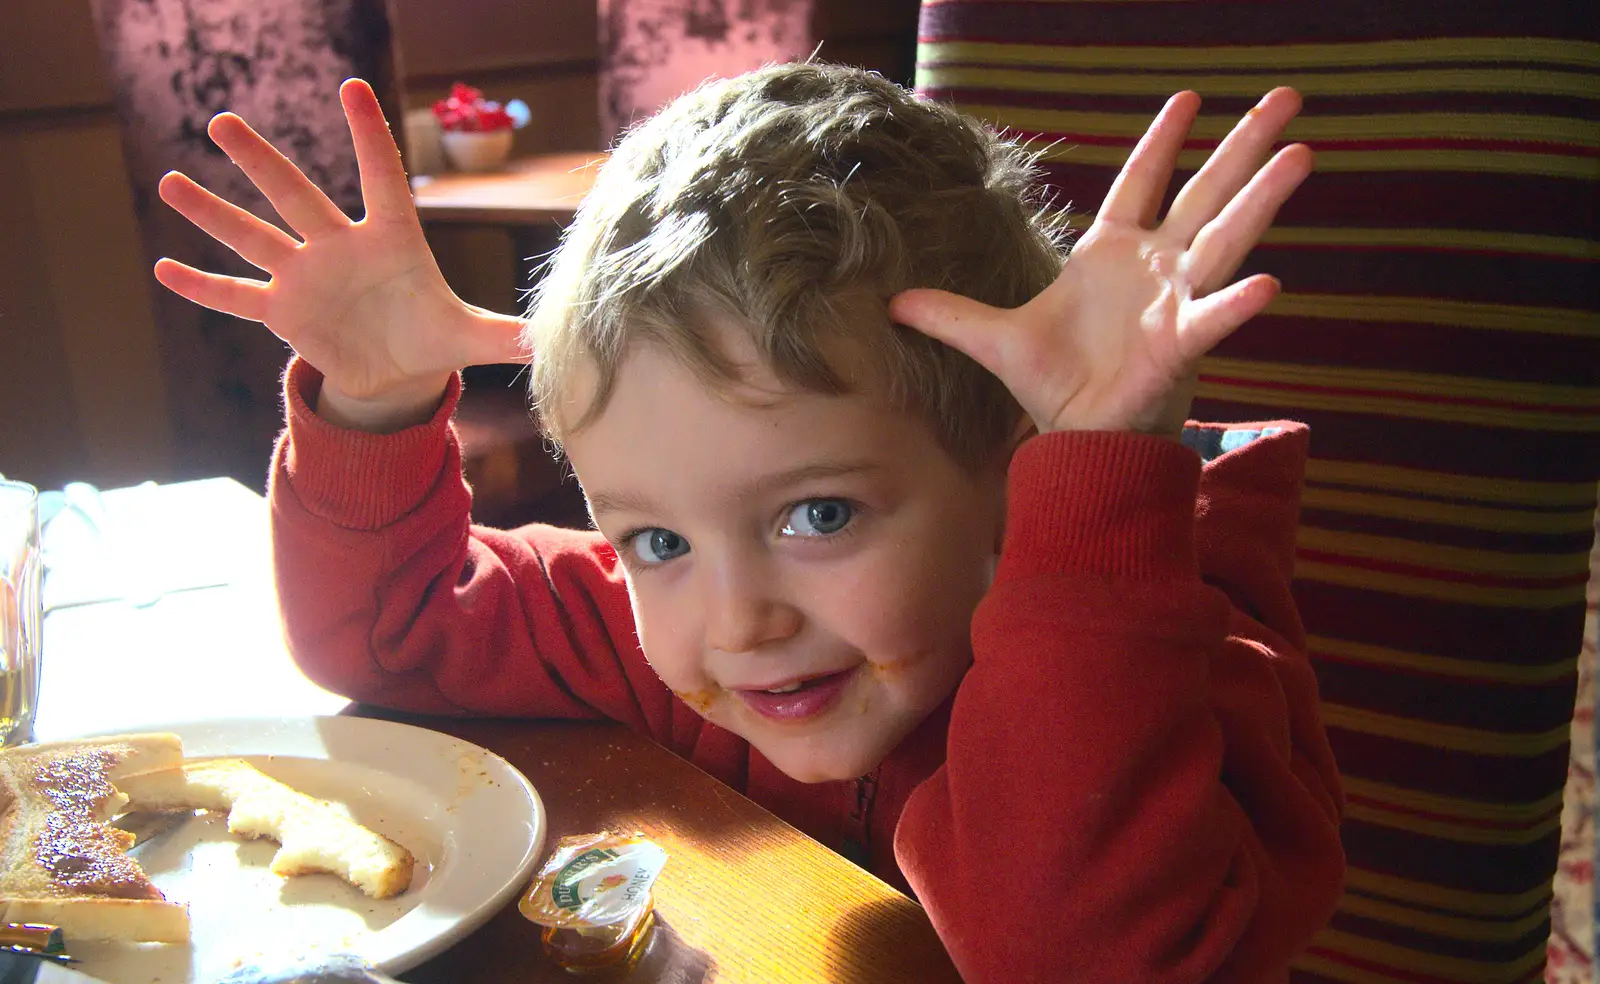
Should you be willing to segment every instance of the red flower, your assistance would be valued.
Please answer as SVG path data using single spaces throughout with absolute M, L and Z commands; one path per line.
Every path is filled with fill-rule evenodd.
M 480 90 L 457 81 L 446 98 L 435 103 L 432 111 L 445 131 L 483 132 L 513 128 L 514 120 L 498 102 L 484 100 Z

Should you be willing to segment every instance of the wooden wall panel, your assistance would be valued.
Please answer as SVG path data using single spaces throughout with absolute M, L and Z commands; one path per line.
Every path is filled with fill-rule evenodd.
M 448 4 L 430 0 L 389 0 L 391 26 L 406 78 L 429 86 L 448 85 L 451 78 L 463 72 L 478 75 L 510 70 L 528 74 L 528 70 L 540 67 L 553 74 L 581 62 L 580 69 L 592 72 L 597 54 L 597 33 L 594 3 L 571 0 L 547 0 L 543 2 L 509 3 L 499 0 L 454 0 Z
M 919 0 L 872 0 L 868 2 L 848 2 L 844 0 L 818 0 L 813 17 L 813 33 L 823 41 L 819 56 L 827 60 L 858 65 L 880 72 L 888 78 L 909 86 L 914 74 L 916 29 L 920 5 Z
M 152 306 L 153 279 L 140 247 L 130 187 L 121 172 L 120 132 L 114 120 L 82 121 L 32 132 L 14 145 L 25 179 L 33 190 L 37 286 L 50 295 L 65 377 L 83 450 L 78 476 L 102 485 L 123 485 L 168 475 L 172 469 L 172 431 Z M 46 484 L 56 485 L 68 476 L 60 475 Z
M 132 199 L 108 84 L 87 0 L 9 4 L 0 20 L 0 311 L 0 471 L 51 488 L 75 479 L 110 485 L 170 477 L 173 464 L 172 434 L 150 300 L 152 285 L 133 218 Z
M 100 69 L 100 51 L 86 0 L 54 0 L 44 3 L 11 0 L 0 8 L 0 116 L 16 113 L 35 114 L 45 110 L 109 106 L 111 94 L 105 73 Z
M 83 468 L 84 453 L 64 357 L 55 298 L 49 290 L 42 257 L 36 246 L 40 234 L 23 147 L 26 135 L 0 130 L 0 245 L 0 473 L 38 484 L 57 484 L 57 479 Z
M 817 36 L 823 38 L 895 37 L 914 36 L 920 4 L 917 0 L 818 0 L 813 17 L 813 29 Z

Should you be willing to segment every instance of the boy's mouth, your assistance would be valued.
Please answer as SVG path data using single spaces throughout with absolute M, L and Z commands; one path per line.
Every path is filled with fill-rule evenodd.
M 843 671 L 796 680 L 768 689 L 738 689 L 734 691 L 751 709 L 769 719 L 785 721 L 801 721 L 823 714 L 837 704 L 849 682 L 859 670 L 858 666 Z

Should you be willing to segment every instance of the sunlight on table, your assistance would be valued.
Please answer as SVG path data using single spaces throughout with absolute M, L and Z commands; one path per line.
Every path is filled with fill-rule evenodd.
M 46 616 L 40 706 L 35 733 L 41 741 L 87 732 L 134 730 L 166 722 L 222 717 L 338 713 L 349 701 L 317 687 L 298 672 L 284 648 L 271 574 L 266 502 L 231 479 L 105 492 L 107 511 L 121 529 L 138 530 L 143 541 L 161 543 L 159 565 L 168 570 L 185 567 L 207 573 L 196 582 L 212 585 L 185 589 L 180 579 L 168 579 L 159 597 L 120 598 L 52 609 Z

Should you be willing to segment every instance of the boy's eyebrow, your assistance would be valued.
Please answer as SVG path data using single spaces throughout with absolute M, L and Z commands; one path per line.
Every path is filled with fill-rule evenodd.
M 729 497 L 734 500 L 762 495 L 806 481 L 843 476 L 878 470 L 883 466 L 875 461 L 819 461 L 759 477 L 733 490 Z M 647 496 L 631 492 L 611 492 L 599 491 L 588 496 L 591 510 L 596 517 L 603 513 L 618 511 L 649 513 L 655 511 L 655 505 Z

